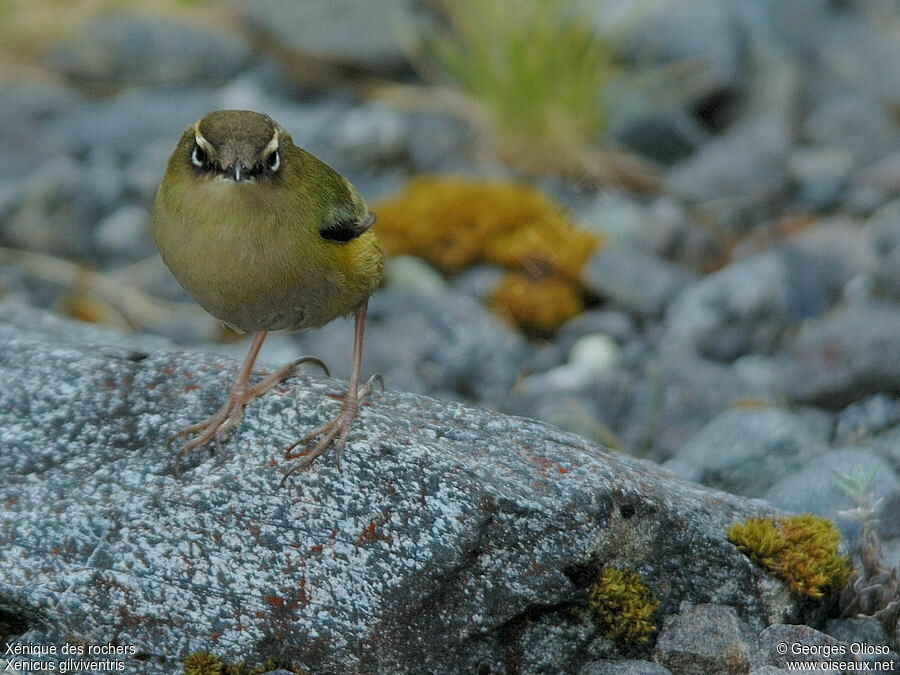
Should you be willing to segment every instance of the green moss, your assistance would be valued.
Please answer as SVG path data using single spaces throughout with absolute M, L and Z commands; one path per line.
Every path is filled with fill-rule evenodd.
M 618 642 L 627 643 L 645 642 L 656 632 L 657 627 L 653 620 L 659 606 L 659 600 L 647 586 L 640 575 L 632 570 L 609 567 L 603 569 L 590 590 L 588 603 L 601 622 L 608 637 Z
M 851 569 L 849 558 L 839 554 L 840 535 L 831 521 L 809 514 L 778 518 L 751 518 L 744 522 L 731 525 L 726 532 L 728 539 L 753 560 L 786 582 L 792 591 L 817 598 L 841 590 L 850 577 Z
M 194 652 L 185 657 L 183 664 L 185 675 L 223 675 L 224 671 L 224 665 L 220 659 L 214 655 L 208 652 Z
M 227 664 L 218 657 L 208 652 L 199 651 L 189 654 L 183 661 L 185 675 L 261 675 L 268 671 L 276 669 L 280 666 L 272 659 L 267 660 L 262 666 L 250 667 L 243 663 L 233 664 Z

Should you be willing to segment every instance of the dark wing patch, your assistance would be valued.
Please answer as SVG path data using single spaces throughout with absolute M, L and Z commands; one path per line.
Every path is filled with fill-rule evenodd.
M 358 237 L 370 228 L 375 223 L 375 215 L 370 212 L 364 222 L 354 218 L 347 218 L 338 221 L 321 230 L 320 235 L 327 240 L 339 242 L 346 242 Z

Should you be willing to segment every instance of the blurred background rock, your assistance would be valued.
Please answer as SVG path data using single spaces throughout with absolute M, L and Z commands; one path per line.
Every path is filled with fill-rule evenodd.
M 0 10 L 0 295 L 5 305 L 45 307 L 82 320 L 165 337 L 188 348 L 243 353 L 246 347 L 193 304 L 158 259 L 148 228 L 153 197 L 169 153 L 183 128 L 210 109 L 247 108 L 268 112 L 303 146 L 349 177 L 369 201 L 391 258 L 385 286 L 372 300 L 365 370 L 384 373 L 389 387 L 427 393 L 546 420 L 630 453 L 670 462 L 673 472 L 791 508 L 797 503 L 791 477 L 833 492 L 829 471 L 812 467 L 878 467 L 877 495 L 894 510 L 899 502 L 900 365 L 900 72 L 900 7 L 885 0 L 537 0 L 482 2 L 474 0 L 257 0 L 251 3 L 174 0 L 1 0 Z M 352 329 L 337 321 L 317 332 L 274 337 L 261 358 L 272 365 L 314 352 L 346 378 Z M 886 556 L 900 561 L 900 531 L 884 531 Z M 834 518 L 834 500 L 822 498 L 802 507 Z M 857 531 L 849 520 L 837 518 L 846 535 Z

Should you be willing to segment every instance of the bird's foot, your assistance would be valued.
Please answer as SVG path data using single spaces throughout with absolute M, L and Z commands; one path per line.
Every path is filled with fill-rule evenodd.
M 181 452 L 182 457 L 188 455 L 193 449 L 204 446 L 215 440 L 217 449 L 221 449 L 221 444 L 227 437 L 230 432 L 242 419 L 245 407 L 254 400 L 262 396 L 277 385 L 294 374 L 297 367 L 304 363 L 309 362 L 316 364 L 328 375 L 329 371 L 323 362 L 316 357 L 306 356 L 295 360 L 270 374 L 254 385 L 250 386 L 238 380 L 231 389 L 227 400 L 214 415 L 198 423 L 188 426 L 168 439 L 169 446 L 178 439 L 188 436 L 195 436 L 186 442 Z
M 290 475 L 299 470 L 306 469 L 333 444 L 335 464 L 340 471 L 340 461 L 344 451 L 348 434 L 362 402 L 373 393 L 376 383 L 384 391 L 384 382 L 380 374 L 375 374 L 355 392 L 351 390 L 344 395 L 339 413 L 327 423 L 317 428 L 285 449 L 284 460 L 300 460 L 286 472 L 281 482 L 282 487 Z M 305 449 L 299 452 L 293 452 L 299 446 L 303 446 L 321 435 L 318 443 L 311 449 Z

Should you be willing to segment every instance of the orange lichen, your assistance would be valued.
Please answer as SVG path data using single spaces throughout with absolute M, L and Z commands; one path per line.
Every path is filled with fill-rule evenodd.
M 584 302 L 580 280 L 583 265 L 602 242 L 597 235 L 578 229 L 567 217 L 562 207 L 532 188 L 514 183 L 476 181 L 463 178 L 430 176 L 416 178 L 398 195 L 374 206 L 378 216 L 377 232 L 388 254 L 414 254 L 449 274 L 476 263 L 495 264 L 512 270 L 491 293 L 491 305 L 527 330 L 544 334 L 553 332 L 562 322 L 582 310 Z
M 503 276 L 488 296 L 488 305 L 501 316 L 538 335 L 550 335 L 564 322 L 578 314 L 583 308 L 583 302 L 579 290 L 570 283 L 557 277 L 552 277 L 536 280 L 518 272 L 510 272 Z

